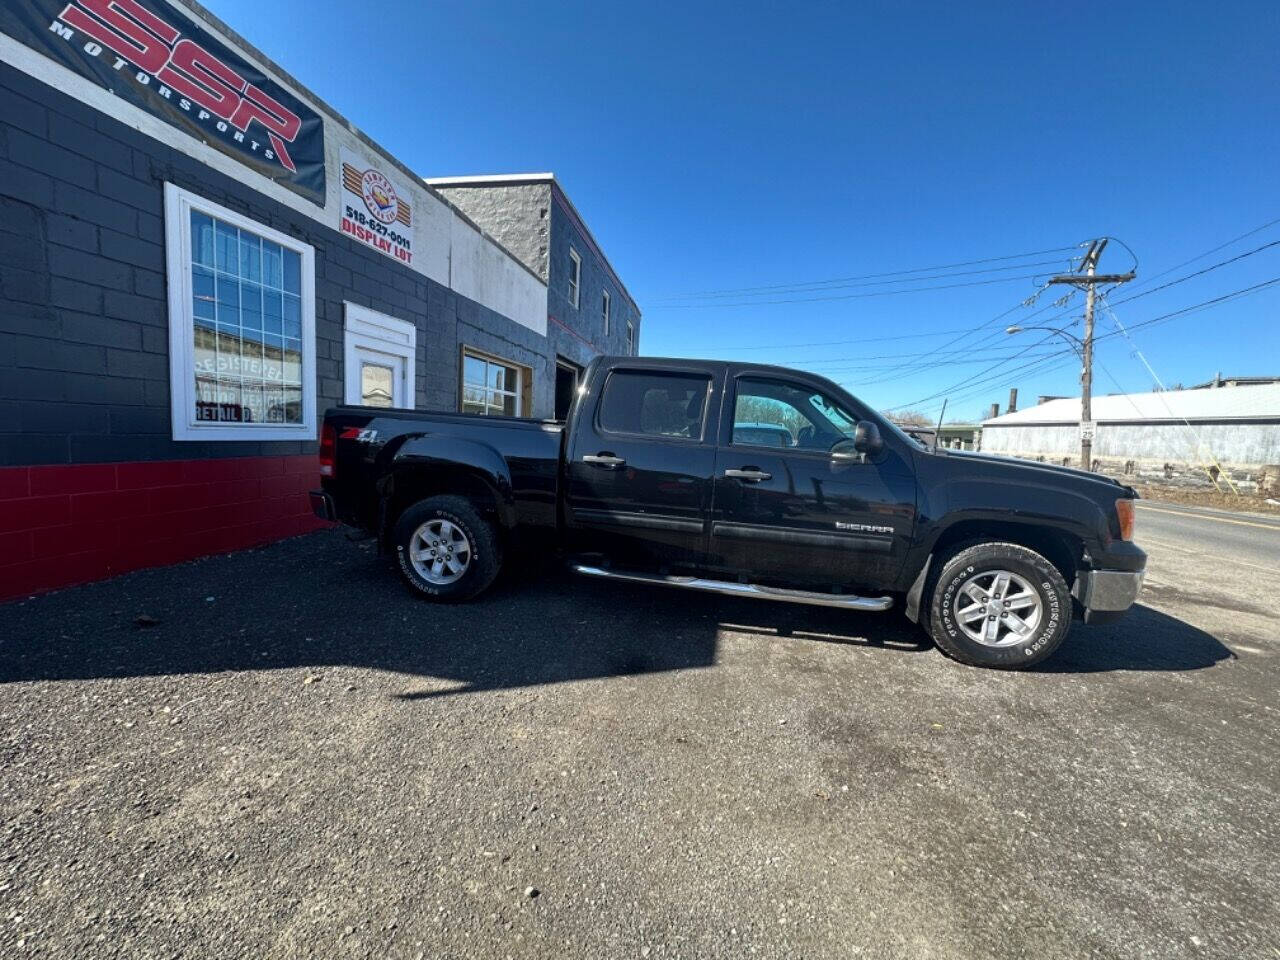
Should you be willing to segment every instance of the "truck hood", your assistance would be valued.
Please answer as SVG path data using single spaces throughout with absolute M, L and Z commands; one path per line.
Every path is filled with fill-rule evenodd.
M 956 459 L 962 461 L 976 461 L 988 464 L 998 469 L 1007 469 L 1013 474 L 1021 476 L 1036 475 L 1044 482 L 1060 481 L 1077 487 L 1082 482 L 1100 491 L 1125 491 L 1136 498 L 1136 491 L 1120 482 L 1102 475 L 1079 469 L 1013 457 L 981 452 L 942 448 L 935 451 L 927 451 L 927 455 Z

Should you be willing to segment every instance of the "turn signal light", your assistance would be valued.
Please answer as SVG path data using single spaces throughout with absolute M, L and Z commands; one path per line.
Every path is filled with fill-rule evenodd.
M 335 427 L 327 423 L 322 428 L 319 450 L 320 475 L 330 477 L 335 475 L 336 459 L 336 444 L 337 436 Z
M 1135 517 L 1134 500 L 1127 498 L 1117 500 L 1115 505 L 1118 522 L 1120 539 L 1125 541 L 1132 540 L 1135 523 Z

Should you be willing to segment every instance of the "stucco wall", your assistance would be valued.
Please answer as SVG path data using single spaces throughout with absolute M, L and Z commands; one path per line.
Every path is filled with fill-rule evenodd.
M 436 190 L 462 210 L 545 282 L 548 278 L 551 190 L 550 183 L 497 184 L 481 189 L 440 185 Z

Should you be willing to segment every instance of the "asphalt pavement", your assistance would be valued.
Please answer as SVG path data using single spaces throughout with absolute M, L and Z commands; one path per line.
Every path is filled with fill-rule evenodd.
M 1075 629 L 1055 658 L 1029 673 L 986 672 L 947 661 L 899 614 L 857 614 L 581 580 L 559 571 L 515 569 L 475 604 L 439 607 L 412 596 L 370 548 L 330 531 L 0 607 L 0 957 L 81 958 L 771 957 L 776 958 L 1277 958 L 1280 954 L 1280 576 L 1266 557 L 1276 534 L 1143 503 L 1137 539 L 1151 551 L 1150 578 L 1139 605 L 1120 623 Z
M 1233 512 L 1154 501 L 1137 501 L 1137 540 L 1152 549 L 1191 551 L 1223 563 L 1244 568 L 1260 566 L 1273 573 L 1280 564 L 1280 517 L 1258 514 Z

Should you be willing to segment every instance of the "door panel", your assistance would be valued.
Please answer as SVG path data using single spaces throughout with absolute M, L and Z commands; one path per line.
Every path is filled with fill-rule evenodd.
M 856 419 L 829 399 L 826 412 L 813 389 L 805 384 L 739 378 L 731 428 L 721 430 L 732 442 L 717 449 L 708 563 L 731 573 L 745 572 L 749 577 L 821 587 L 881 587 L 895 579 L 905 558 L 915 521 L 915 477 L 909 454 L 888 444 L 877 456 L 864 460 L 831 456 L 828 449 L 846 437 Z
M 602 554 L 622 567 L 694 566 L 703 560 L 715 448 L 704 436 L 708 428 L 707 410 L 717 394 L 707 373 L 613 370 L 604 385 L 597 416 L 578 425 L 566 465 L 566 518 L 571 548 L 577 552 Z M 584 417 L 593 408 L 584 404 Z

